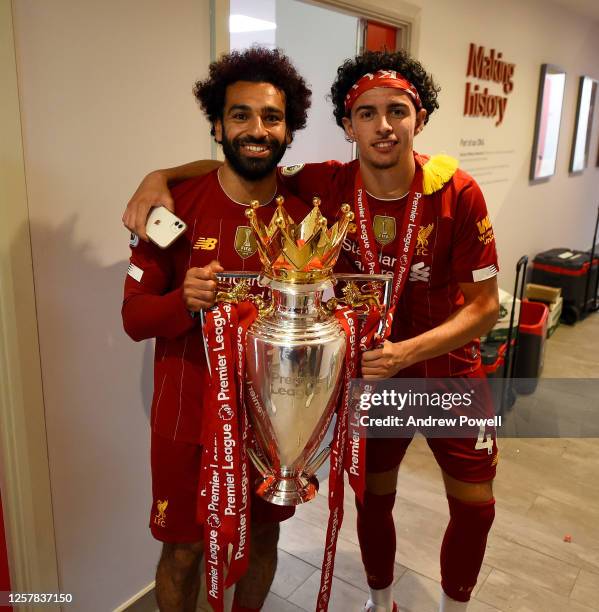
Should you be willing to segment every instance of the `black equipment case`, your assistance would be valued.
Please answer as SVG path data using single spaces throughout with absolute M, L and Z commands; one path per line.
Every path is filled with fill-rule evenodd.
M 595 288 L 598 279 L 599 259 L 595 256 L 591 265 L 591 253 L 563 248 L 554 248 L 539 254 L 533 259 L 531 281 L 538 284 L 561 288 L 564 301 L 562 319 L 565 323 L 572 324 L 579 320 L 593 303 L 594 297 L 589 290 L 589 286 Z

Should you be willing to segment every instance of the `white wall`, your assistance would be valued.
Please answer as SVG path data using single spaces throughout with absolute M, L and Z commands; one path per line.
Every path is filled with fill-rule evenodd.
M 432 153 L 444 151 L 456 156 L 461 153 L 460 139 L 484 137 L 487 150 L 513 150 L 513 154 L 505 156 L 509 161 L 509 169 L 497 171 L 508 178 L 506 182 L 487 184 L 481 175 L 481 181 L 496 231 L 501 266 L 500 283 L 505 289 L 512 290 L 515 264 L 521 254 L 532 256 L 539 251 L 558 246 L 583 249 L 590 248 L 598 202 L 599 168 L 595 167 L 598 146 L 599 110 L 595 109 L 590 165 L 583 174 L 570 177 L 568 171 L 575 116 L 579 76 L 585 74 L 599 80 L 599 23 L 561 7 L 541 0 L 505 0 L 500 3 L 486 3 L 464 0 L 448 3 L 437 0 L 413 0 L 421 7 L 419 47 L 414 51 L 441 84 L 440 109 L 434 114 L 424 132 L 415 140 L 419 151 Z M 490 119 L 463 117 L 467 54 L 470 41 L 502 51 L 505 59 L 516 63 L 513 92 L 509 96 L 506 116 L 501 126 L 495 127 Z M 528 180 L 537 98 L 540 67 L 541 63 L 554 63 L 565 69 L 567 77 L 556 173 L 547 183 L 531 186 Z M 491 82 L 489 89 L 499 94 L 499 86 Z M 384 7 L 384 0 L 375 0 L 378 6 Z
M 210 155 L 210 139 L 207 127 L 191 93 L 194 80 L 205 73 L 209 58 L 208 0 L 179 0 L 175 3 L 150 0 L 88 2 L 20 0 L 15 3 L 15 31 L 45 407 L 60 586 L 76 598 L 70 609 L 88 612 L 106 612 L 125 601 L 152 581 L 159 548 L 148 531 L 150 502 L 148 413 L 151 394 L 151 344 L 135 345 L 122 332 L 120 314 L 122 288 L 128 257 L 128 235 L 119 222 L 123 207 L 143 174 L 153 167 Z

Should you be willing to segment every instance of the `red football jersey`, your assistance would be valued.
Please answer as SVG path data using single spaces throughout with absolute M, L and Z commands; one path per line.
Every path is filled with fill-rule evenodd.
M 438 191 L 424 197 L 424 206 L 409 276 L 395 314 L 391 340 L 396 341 L 416 336 L 441 324 L 462 305 L 464 298 L 458 284 L 481 281 L 496 275 L 498 266 L 494 237 L 483 195 L 475 181 L 463 171 L 457 170 L 452 178 Z M 291 190 L 300 197 L 316 195 L 321 196 L 323 213 L 334 217 L 341 203 L 348 202 L 353 206 L 354 194 L 354 181 L 359 161 L 346 164 L 333 161 L 282 168 L 280 172 Z M 382 273 L 393 274 L 399 239 L 407 197 L 386 201 L 367 194 Z M 459 376 L 473 371 L 480 366 L 480 343 L 477 339 L 449 353 L 417 364 L 400 372 L 399 377 L 436 377 Z M 355 271 L 363 271 L 356 234 L 349 234 L 343 245 L 346 258 Z M 417 163 L 425 163 L 426 157 L 416 156 Z
M 207 386 L 207 370 L 204 345 L 199 317 L 193 318 L 186 309 L 182 297 L 182 284 L 188 268 L 204 266 L 217 259 L 226 271 L 258 271 L 262 268 L 257 250 L 257 245 L 245 214 L 248 207 L 233 201 L 222 190 L 215 171 L 203 176 L 183 182 L 173 189 L 176 213 L 189 226 L 184 234 L 168 248 L 163 250 L 151 243 L 132 241 L 129 269 L 126 277 L 122 313 L 125 330 L 135 341 L 156 337 L 154 369 L 154 392 L 151 417 L 152 430 L 170 439 L 188 442 L 199 442 L 201 438 L 201 413 Z M 312 208 L 289 193 L 283 185 L 279 185 L 279 193 L 285 197 L 285 208 L 296 221 L 301 220 Z M 258 215 L 265 222 L 269 222 L 277 206 L 274 200 L 259 208 Z

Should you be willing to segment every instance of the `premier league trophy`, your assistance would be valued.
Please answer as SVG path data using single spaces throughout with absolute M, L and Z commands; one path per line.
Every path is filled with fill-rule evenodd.
M 257 217 L 255 204 L 246 213 L 255 235 L 263 268 L 257 282 L 270 291 L 270 299 L 249 295 L 247 283 L 240 281 L 231 291 L 218 293 L 216 301 L 239 301 L 250 298 L 258 308 L 258 317 L 248 329 L 246 339 L 246 406 L 259 448 L 247 451 L 264 480 L 257 491 L 265 500 L 278 505 L 296 505 L 313 499 L 317 491 L 312 478 L 331 450 L 318 451 L 335 411 L 345 362 L 346 336 L 333 313 L 338 302 L 344 301 L 354 307 L 377 299 L 375 292 L 364 293 L 353 283 L 346 284 L 343 298 L 323 303 L 323 293 L 333 287 L 335 280 L 332 270 L 354 216 L 348 204 L 342 205 L 338 221 L 329 229 L 319 207 L 320 201 L 315 197 L 313 210 L 299 223 L 295 223 L 283 206 L 283 198 L 279 196 L 277 209 L 267 226 Z

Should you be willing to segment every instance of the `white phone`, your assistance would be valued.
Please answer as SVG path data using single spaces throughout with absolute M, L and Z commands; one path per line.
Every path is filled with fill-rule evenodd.
M 163 206 L 153 208 L 147 219 L 146 228 L 146 232 L 149 239 L 158 246 L 162 248 L 166 248 L 172 244 L 178 237 L 186 231 L 187 225 L 180 219 L 166 208 Z

